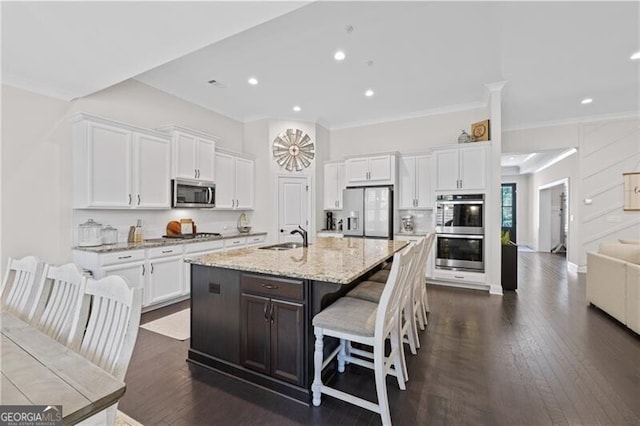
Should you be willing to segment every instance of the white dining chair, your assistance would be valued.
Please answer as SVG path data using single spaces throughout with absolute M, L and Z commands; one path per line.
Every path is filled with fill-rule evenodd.
M 312 385 L 312 404 L 318 407 L 321 403 L 321 395 L 326 394 L 380 414 L 383 425 L 391 425 L 391 419 L 386 384 L 386 374 L 394 374 L 401 389 L 406 389 L 403 369 L 401 365 L 400 352 L 402 345 L 399 340 L 398 325 L 400 321 L 400 283 L 407 278 L 411 265 L 414 248 L 410 247 L 394 255 L 394 261 L 389 280 L 378 303 L 350 297 L 342 297 L 319 313 L 313 319 L 314 333 L 316 337 L 314 357 L 314 379 Z M 338 372 L 344 372 L 346 363 L 354 364 L 374 370 L 377 399 L 375 403 L 326 385 L 322 381 L 322 370 L 337 356 L 338 362 Z M 373 362 L 358 357 L 353 353 L 346 353 L 347 342 L 354 342 L 373 347 Z M 340 345 L 324 360 L 324 335 L 340 339 Z M 391 341 L 391 353 L 385 356 L 385 342 L 388 337 Z
M 59 342 L 66 345 L 70 344 L 72 324 L 75 319 L 74 310 L 78 305 L 78 300 L 84 295 L 86 278 L 79 266 L 70 263 L 60 266 L 56 266 L 45 264 L 40 279 L 37 284 L 35 302 L 29 317 L 31 324 Z
M 72 332 L 71 345 L 82 355 L 120 380 L 124 380 L 127 368 L 132 355 L 137 336 L 141 313 L 142 289 L 138 288 L 131 288 L 125 279 L 121 276 L 113 275 L 97 280 L 89 278 L 86 283 L 84 297 L 79 299 L 75 312 L 76 318 Z M 79 424 L 85 425 L 114 425 L 117 409 L 117 403 Z
M 9 258 L 5 274 L 2 285 L 2 291 L 0 297 L 2 308 L 24 320 L 28 320 L 34 303 L 35 295 L 35 286 L 36 280 L 39 276 L 42 266 L 38 258 L 34 256 L 28 256 L 21 259 L 17 259 Z
M 404 284 L 406 288 L 401 297 L 401 303 L 404 321 L 401 330 L 401 335 L 406 343 L 408 343 L 412 354 L 417 354 L 417 350 L 420 346 L 419 338 L 416 325 L 416 315 L 417 309 L 415 300 L 417 291 L 416 287 L 420 266 L 420 262 L 426 240 L 426 238 L 420 238 L 416 243 L 410 243 L 414 246 L 413 255 L 414 257 L 411 269 Z M 375 302 L 379 300 L 384 287 L 390 276 L 390 270 L 383 269 L 372 275 L 368 280 L 361 283 L 347 294 L 350 297 L 354 297 Z M 402 364 L 406 367 L 406 362 Z M 405 377 L 407 372 L 405 367 Z

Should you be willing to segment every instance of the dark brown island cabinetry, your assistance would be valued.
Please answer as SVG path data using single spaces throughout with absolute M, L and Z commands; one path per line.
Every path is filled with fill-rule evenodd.
M 260 276 L 251 274 L 241 274 L 241 312 L 240 363 L 245 367 L 297 385 L 304 385 L 304 354 L 305 312 L 304 281 Z

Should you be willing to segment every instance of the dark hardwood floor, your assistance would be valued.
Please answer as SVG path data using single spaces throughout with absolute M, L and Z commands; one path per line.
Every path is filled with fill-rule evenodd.
M 400 391 L 392 377 L 388 381 L 392 420 L 397 425 L 451 424 L 496 425 L 600 424 L 611 425 L 640 425 L 640 338 L 601 311 L 585 304 L 585 276 L 566 272 L 565 259 L 553 254 L 521 252 L 519 256 L 519 290 L 499 297 L 475 291 L 428 286 L 431 309 L 428 328 L 420 336 L 422 347 L 416 356 L 408 355 L 409 380 L 406 391 Z M 290 425 L 302 424 L 325 425 L 380 425 L 379 415 L 326 396 L 320 407 L 307 407 L 223 375 L 197 369 L 191 371 L 185 360 L 189 344 L 141 329 L 126 379 L 127 391 L 118 408 L 145 425 Z M 338 387 L 356 391 L 375 401 L 373 373 L 355 366 L 348 366 L 346 374 L 337 376 Z M 143 315 L 145 322 L 187 307 L 189 302 L 182 303 Z

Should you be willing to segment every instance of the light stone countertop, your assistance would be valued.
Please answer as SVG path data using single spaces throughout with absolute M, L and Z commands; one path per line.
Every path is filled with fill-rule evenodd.
M 188 238 L 184 239 L 178 238 L 156 238 L 144 240 L 142 243 L 129 243 L 125 242 L 109 245 L 104 245 L 88 247 L 73 247 L 73 250 L 77 250 L 98 253 L 106 253 L 160 247 L 181 244 L 197 243 L 210 241 L 232 239 L 242 237 L 261 235 L 266 235 L 266 232 L 250 232 L 248 233 L 241 233 L 225 234 L 221 236 L 216 236 L 196 238 Z
M 380 264 L 407 245 L 407 241 L 352 238 L 319 238 L 307 248 L 303 247 L 280 251 L 256 248 L 243 248 L 225 252 L 214 253 L 194 258 L 188 258 L 184 261 L 199 265 L 254 272 L 280 276 L 306 279 L 343 284 L 348 284 Z

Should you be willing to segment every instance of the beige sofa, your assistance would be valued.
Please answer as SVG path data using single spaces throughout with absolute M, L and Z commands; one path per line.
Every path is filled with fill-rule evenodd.
M 636 241 L 619 240 L 622 242 L 607 242 L 599 244 L 599 253 L 587 253 L 587 280 L 586 287 L 587 301 L 601 309 L 624 324 L 635 332 L 640 334 L 640 244 Z

